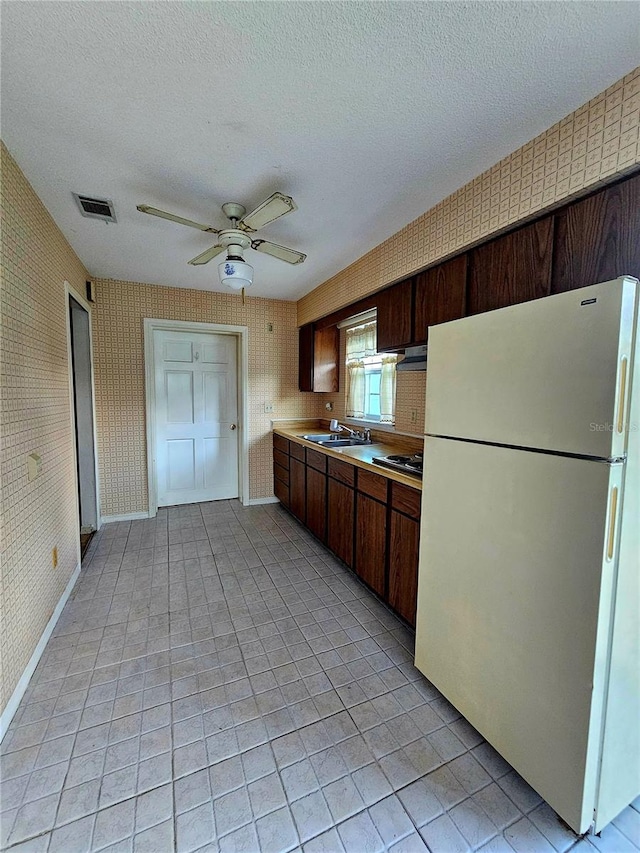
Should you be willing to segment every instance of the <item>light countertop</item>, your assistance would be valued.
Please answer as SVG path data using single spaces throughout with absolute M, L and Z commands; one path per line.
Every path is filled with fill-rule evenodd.
M 378 465 L 372 462 L 372 458 L 387 456 L 394 454 L 411 454 L 422 451 L 422 442 L 418 439 L 372 431 L 373 444 L 368 445 L 328 448 L 302 438 L 301 434 L 329 432 L 329 428 L 318 421 L 288 421 L 274 425 L 273 432 L 287 439 L 331 457 L 337 458 L 420 491 L 422 487 L 422 478 L 406 475 Z

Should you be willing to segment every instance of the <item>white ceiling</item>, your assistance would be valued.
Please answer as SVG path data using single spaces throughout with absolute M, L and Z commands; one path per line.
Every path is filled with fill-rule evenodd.
M 263 229 L 258 236 L 307 252 L 307 262 L 295 267 L 249 250 L 246 257 L 256 267 L 252 295 L 295 299 L 334 274 L 501 158 L 607 87 L 638 64 L 639 3 L 624 2 L 265 2 L 3 2 L 2 6 L 2 135 L 7 145 L 91 275 L 220 291 L 215 263 L 193 268 L 185 262 L 214 243 L 212 236 L 136 212 L 136 204 L 147 203 L 217 227 L 226 222 L 219 208 L 224 201 L 240 201 L 250 210 L 276 189 L 293 196 L 300 210 Z M 80 217 L 71 191 L 114 199 L 118 224 L 110 225 Z

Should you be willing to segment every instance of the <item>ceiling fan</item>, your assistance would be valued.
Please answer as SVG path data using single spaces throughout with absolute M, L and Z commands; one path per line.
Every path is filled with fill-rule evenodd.
M 222 205 L 222 211 L 231 223 L 231 227 L 219 229 L 190 220 L 158 209 L 148 205 L 138 205 L 136 210 L 210 233 L 218 235 L 218 240 L 215 245 L 188 261 L 192 265 L 202 265 L 207 263 L 223 251 L 227 252 L 226 260 L 218 265 L 221 282 L 237 290 L 250 286 L 253 279 L 253 267 L 244 261 L 243 252 L 249 248 L 265 253 L 291 264 L 300 264 L 306 259 L 306 255 L 295 250 L 261 239 L 252 239 L 252 235 L 259 229 L 279 218 L 298 209 L 292 198 L 279 192 L 275 192 L 246 216 L 246 208 L 239 203 L 231 202 Z

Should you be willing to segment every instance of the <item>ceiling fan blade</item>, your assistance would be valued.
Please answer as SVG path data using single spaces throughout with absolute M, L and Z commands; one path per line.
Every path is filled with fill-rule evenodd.
M 260 252 L 266 253 L 291 264 L 298 264 L 304 262 L 307 256 L 303 253 L 297 251 L 268 241 L 260 240 L 256 240 L 251 243 L 252 248 Z
M 220 245 L 215 245 L 187 262 L 191 265 L 201 265 L 207 263 L 224 250 L 224 247 Z
M 138 211 L 166 219 L 180 224 L 198 229 L 205 232 L 217 234 L 220 233 L 220 230 L 207 225 L 201 224 L 191 220 L 169 213 L 148 205 L 138 205 L 137 208 Z
M 292 198 L 281 193 L 276 192 L 251 212 L 243 218 L 239 224 L 244 230 L 255 231 L 278 218 L 296 210 L 298 208 Z

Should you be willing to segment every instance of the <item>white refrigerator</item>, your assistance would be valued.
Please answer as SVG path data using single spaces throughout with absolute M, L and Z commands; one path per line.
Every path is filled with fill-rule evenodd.
M 429 332 L 425 447 L 416 634 L 415 665 L 577 833 L 600 830 L 640 793 L 640 394 L 639 287 L 636 278 L 624 278 L 432 327 Z

